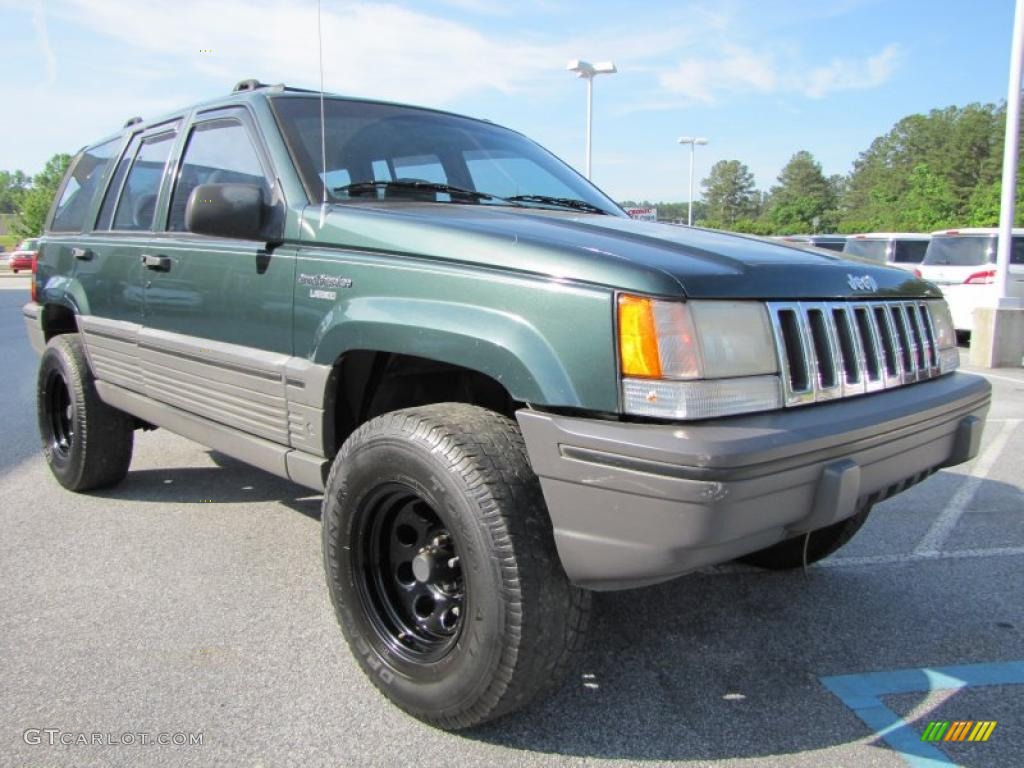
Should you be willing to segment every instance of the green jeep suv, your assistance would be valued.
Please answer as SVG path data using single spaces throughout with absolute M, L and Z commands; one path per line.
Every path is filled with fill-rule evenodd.
M 991 393 L 983 379 L 961 373 L 950 314 L 937 289 L 902 270 L 721 232 L 630 220 L 613 201 L 558 159 L 520 134 L 483 121 L 429 109 L 339 97 L 244 80 L 230 95 L 146 122 L 137 119 L 75 156 L 49 216 L 24 314 L 31 342 L 39 352 L 38 420 L 46 460 L 60 484 L 79 493 L 126 480 L 138 428 L 164 428 L 323 493 L 322 528 L 327 585 L 344 637 L 367 675 L 397 706 L 441 728 L 464 728 L 507 713 L 560 682 L 586 630 L 592 591 L 645 586 L 735 558 L 768 568 L 791 568 L 826 557 L 856 533 L 874 504 L 976 454 Z

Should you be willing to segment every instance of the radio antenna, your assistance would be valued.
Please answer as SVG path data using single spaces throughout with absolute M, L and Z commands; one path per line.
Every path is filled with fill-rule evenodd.
M 323 52 L 321 10 L 321 0 L 317 0 L 317 16 L 318 44 L 320 87 L 320 118 L 321 140 L 322 182 L 322 200 L 319 225 L 323 227 L 328 203 L 326 149 L 325 120 Z

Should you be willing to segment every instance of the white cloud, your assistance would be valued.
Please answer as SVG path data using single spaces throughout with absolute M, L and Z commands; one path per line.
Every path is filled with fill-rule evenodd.
M 667 91 L 687 97 L 695 101 L 709 103 L 715 101 L 718 94 L 724 92 L 747 91 L 772 92 L 778 87 L 778 78 L 771 54 L 759 54 L 734 46 L 727 46 L 722 55 L 711 57 L 689 57 L 683 60 L 673 69 L 659 75 L 659 83 Z
M 863 61 L 834 59 L 828 66 L 812 70 L 804 80 L 802 91 L 811 98 L 820 98 L 833 91 L 848 90 L 861 90 L 876 87 L 887 81 L 899 65 L 902 57 L 901 49 L 896 44 L 891 44 L 878 53 Z
M 694 56 L 686 58 L 673 68 L 660 74 L 658 80 L 662 89 L 691 102 L 714 103 L 722 95 L 740 93 L 800 93 L 811 98 L 820 98 L 834 91 L 874 88 L 886 82 L 893 74 L 900 63 L 901 53 L 900 47 L 892 43 L 877 54 L 864 59 L 834 59 L 826 66 L 804 71 L 794 50 L 784 57 L 785 64 L 780 64 L 774 51 L 743 48 L 735 45 L 724 46 L 721 53 L 711 56 Z
M 45 8 L 42 0 L 36 0 L 33 5 L 32 16 L 32 22 L 35 30 L 38 47 L 43 56 L 47 75 L 47 85 L 53 85 L 56 79 L 57 69 L 56 59 L 50 43 L 46 22 Z
M 392 4 L 362 2 L 324 3 L 322 16 L 324 49 L 325 88 L 345 93 L 443 104 L 485 89 L 514 93 L 560 65 L 567 55 L 559 46 L 493 39 L 470 26 Z M 68 18 L 145 53 L 148 67 L 160 55 L 175 74 L 192 70 L 229 81 L 245 76 L 315 86 L 319 84 L 316 5 L 311 2 L 246 2 L 242 0 L 185 0 L 165 7 L 121 0 L 71 0 L 63 7 Z

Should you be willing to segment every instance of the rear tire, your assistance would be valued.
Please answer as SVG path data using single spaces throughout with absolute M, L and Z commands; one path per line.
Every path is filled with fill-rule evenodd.
M 530 467 L 520 433 L 513 421 L 482 408 L 461 404 L 439 404 L 396 411 L 366 422 L 347 440 L 335 460 L 326 487 L 322 513 L 325 567 L 330 596 L 345 638 L 366 675 L 394 704 L 425 722 L 448 730 L 470 727 L 511 712 L 562 681 L 583 638 L 589 614 L 590 594 L 570 584 L 561 566 L 537 478 Z
M 807 548 L 806 563 L 811 564 L 831 555 L 851 540 L 864 524 L 871 509 L 869 504 L 849 518 L 810 533 L 810 540 L 806 542 Z M 806 534 L 802 534 L 769 547 L 738 558 L 739 562 L 771 570 L 785 570 L 803 567 Z
M 53 474 L 61 485 L 72 491 L 84 491 L 110 486 L 122 480 L 128 472 L 133 450 L 134 423 L 131 417 L 101 401 L 95 389 L 94 379 L 86 360 L 81 340 L 74 333 L 51 338 L 41 359 L 37 389 L 37 414 L 44 455 Z

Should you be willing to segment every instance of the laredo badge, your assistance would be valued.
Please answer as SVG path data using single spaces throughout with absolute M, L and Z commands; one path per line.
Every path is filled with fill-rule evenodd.
M 343 288 L 349 288 L 353 285 L 351 279 L 322 274 L 311 275 L 313 274 L 300 273 L 297 280 L 299 285 L 310 287 L 309 297 L 315 299 L 336 300 L 337 292 L 331 289 Z

